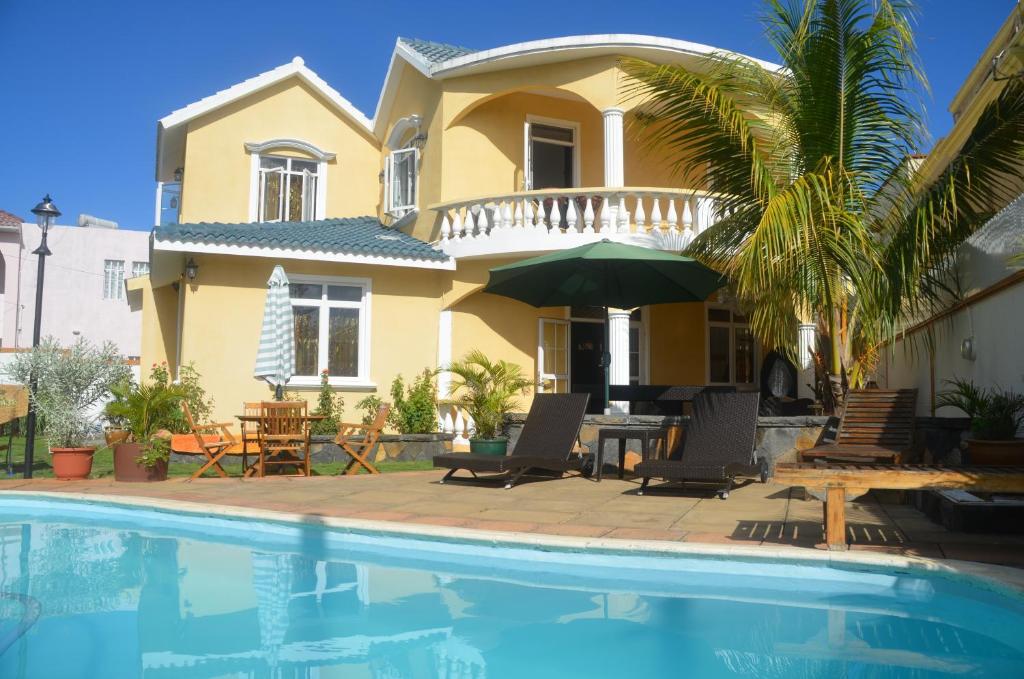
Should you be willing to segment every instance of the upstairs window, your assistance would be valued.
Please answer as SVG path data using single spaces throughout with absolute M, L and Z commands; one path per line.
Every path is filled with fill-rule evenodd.
M 104 260 L 104 271 L 103 294 L 103 299 L 116 299 L 118 300 L 123 298 L 124 271 L 124 260 Z
M 385 168 L 385 208 L 388 213 L 398 217 L 402 216 L 417 209 L 417 173 L 419 149 L 412 147 L 392 151 L 386 159 Z
M 259 208 L 258 221 L 265 222 L 292 221 L 306 221 L 316 219 L 316 205 L 318 174 L 318 162 L 289 157 L 269 156 L 260 156 L 258 184 L 259 190 L 258 204 Z
M 149 262 L 135 261 L 132 264 L 131 276 L 134 278 L 149 275 Z

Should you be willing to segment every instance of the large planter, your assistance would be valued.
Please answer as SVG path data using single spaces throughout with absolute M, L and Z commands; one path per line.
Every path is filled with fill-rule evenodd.
M 470 439 L 470 452 L 474 454 L 478 454 L 500 456 L 506 455 L 507 449 L 508 439 L 504 438 L 498 438 L 494 439 Z
M 113 457 L 115 481 L 124 482 L 153 482 L 166 480 L 168 472 L 167 460 L 159 461 L 150 468 L 135 461 L 142 453 L 142 446 L 137 443 L 120 443 L 114 447 Z
M 968 464 L 975 465 L 1006 466 L 1014 466 L 1024 464 L 1024 439 L 1018 437 L 1017 439 L 1000 441 L 994 440 L 968 439 Z
M 88 447 L 80 448 L 51 448 L 51 458 L 54 474 L 58 479 L 69 480 L 83 479 L 87 478 L 91 472 L 95 448 Z

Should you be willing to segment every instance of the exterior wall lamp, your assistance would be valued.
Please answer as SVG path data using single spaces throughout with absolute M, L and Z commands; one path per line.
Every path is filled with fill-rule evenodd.
M 198 274 L 199 266 L 191 256 L 185 266 L 185 277 L 190 281 L 194 281 Z

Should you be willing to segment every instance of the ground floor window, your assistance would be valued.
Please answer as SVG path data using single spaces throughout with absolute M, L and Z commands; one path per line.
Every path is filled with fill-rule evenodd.
M 753 385 L 756 381 L 755 375 L 756 345 L 746 317 L 724 307 L 708 307 L 707 313 L 708 367 L 708 383 L 715 384 Z
M 294 329 L 295 374 L 292 381 L 296 384 L 318 384 L 321 372 L 327 370 L 332 384 L 368 382 L 370 284 L 367 279 L 333 278 L 311 278 L 291 276 L 289 289 L 293 313 Z
M 539 337 L 538 376 L 538 391 L 549 393 L 566 393 L 570 392 L 569 373 L 569 340 L 570 328 L 569 321 L 557 319 L 540 319 Z

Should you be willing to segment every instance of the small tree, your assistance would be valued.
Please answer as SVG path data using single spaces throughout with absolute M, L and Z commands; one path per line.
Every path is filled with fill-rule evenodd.
M 327 370 L 323 370 L 321 374 L 321 383 L 317 405 L 313 413 L 319 415 L 323 415 L 324 419 L 314 422 L 311 427 L 311 433 L 315 435 L 331 435 L 336 434 L 343 417 L 344 407 L 344 399 L 341 394 L 335 395 L 329 381 L 329 374 Z
M 505 416 L 518 406 L 520 396 L 525 395 L 528 389 L 533 386 L 533 382 L 525 377 L 520 366 L 501 360 L 493 362 L 481 350 L 472 350 L 461 360 L 452 364 L 448 369 L 456 378 L 452 384 L 451 395 L 461 392 L 458 402 L 468 411 L 475 423 L 477 439 L 495 439 L 502 432 Z
M 396 376 L 391 387 L 393 406 L 389 419 L 390 423 L 402 434 L 414 434 L 431 433 L 437 431 L 437 392 L 434 380 L 435 371 L 426 368 L 406 389 L 402 375 Z M 379 401 L 374 405 L 380 406 Z
M 44 423 L 44 435 L 52 448 L 71 448 L 82 447 L 101 431 L 101 404 L 109 397 L 112 387 L 131 379 L 131 374 L 116 346 L 109 341 L 98 347 L 82 337 L 68 349 L 61 348 L 53 337 L 48 337 L 32 351 L 16 355 L 7 372 L 13 380 L 26 384 L 36 381 L 35 391 L 30 394 L 31 403 Z
M 178 369 L 178 380 L 172 380 L 167 362 L 152 365 L 150 376 L 151 381 L 166 388 L 173 384 L 181 393 L 180 400 L 184 400 L 188 405 L 193 417 L 196 422 L 205 422 L 210 421 L 214 406 L 214 400 L 208 397 L 202 384 L 201 375 L 192 362 L 183 365 Z M 168 428 L 174 433 L 189 433 L 190 429 L 181 410 L 177 407 L 175 416 L 168 424 Z

